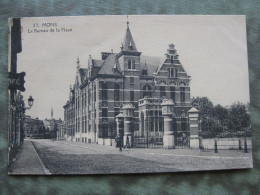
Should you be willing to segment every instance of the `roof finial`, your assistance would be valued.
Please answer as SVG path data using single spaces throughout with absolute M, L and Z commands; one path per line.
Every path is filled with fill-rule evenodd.
M 53 107 L 51 107 L 51 119 L 53 119 Z
M 129 28 L 129 24 L 128 15 L 127 16 L 127 28 Z
M 121 41 L 121 48 L 120 46 L 121 50 L 122 51 L 124 47 L 123 48 L 123 43 Z
M 80 65 L 79 62 L 80 64 L 79 58 L 78 56 L 77 59 L 77 68 L 81 67 L 80 66 Z

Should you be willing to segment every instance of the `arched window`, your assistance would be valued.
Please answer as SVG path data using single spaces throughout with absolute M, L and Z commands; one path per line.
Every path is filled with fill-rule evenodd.
M 132 69 L 135 69 L 135 61 L 133 59 L 132 64 Z
M 180 87 L 180 96 L 181 102 L 185 102 L 185 87 Z
M 128 60 L 128 69 L 131 69 L 131 60 Z
M 186 86 L 186 83 L 183 81 L 182 80 L 179 84 L 179 86 Z
M 152 91 L 150 90 L 152 90 L 150 86 L 149 85 L 145 85 L 143 88 L 143 98 L 146 96 L 151 97 L 152 95 Z

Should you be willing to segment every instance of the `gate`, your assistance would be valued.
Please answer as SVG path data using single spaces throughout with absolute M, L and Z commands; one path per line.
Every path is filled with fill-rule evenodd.
M 189 148 L 190 146 L 190 132 L 188 131 L 179 130 L 179 131 L 174 132 L 175 146 L 177 148 Z
M 162 133 L 160 134 L 149 135 L 143 136 L 134 136 L 133 145 L 133 147 L 138 148 L 162 148 L 163 146 L 163 135 Z

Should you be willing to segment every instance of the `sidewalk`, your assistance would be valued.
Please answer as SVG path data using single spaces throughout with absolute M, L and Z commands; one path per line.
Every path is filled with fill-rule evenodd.
M 39 175 L 47 174 L 42 163 L 37 154 L 30 140 L 24 140 L 24 142 L 16 156 L 16 160 L 12 163 L 9 170 L 9 174 L 12 175 L 25 175 L 23 174 L 32 175 Z

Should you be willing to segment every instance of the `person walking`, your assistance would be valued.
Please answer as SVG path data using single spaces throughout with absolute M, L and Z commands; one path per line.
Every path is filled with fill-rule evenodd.
M 120 135 L 117 135 L 115 139 L 116 141 L 116 147 L 120 148 L 119 149 L 119 151 L 122 151 L 122 139 Z

